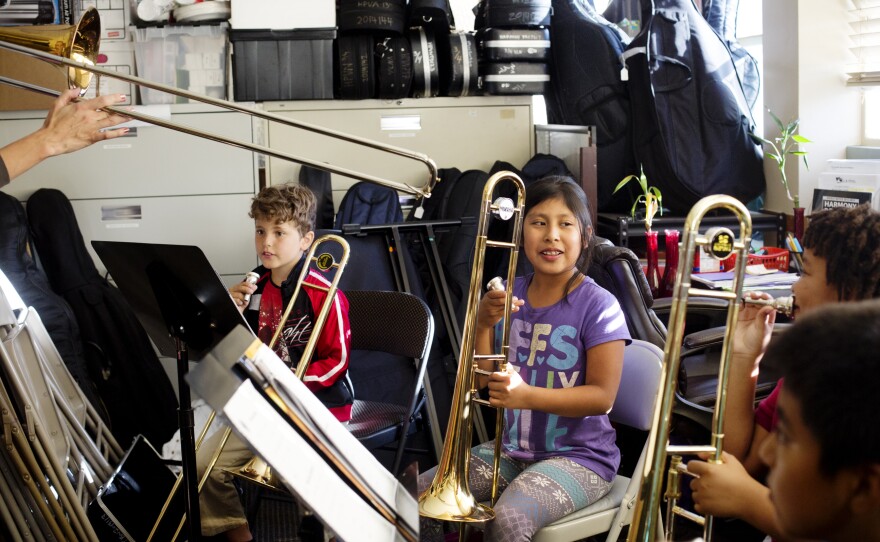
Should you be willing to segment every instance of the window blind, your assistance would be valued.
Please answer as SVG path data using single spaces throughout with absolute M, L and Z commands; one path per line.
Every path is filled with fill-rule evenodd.
M 853 63 L 847 66 L 848 84 L 860 86 L 869 85 L 880 85 L 880 0 L 851 0 L 852 8 L 850 9 L 851 17 L 850 26 L 851 50 L 854 56 Z

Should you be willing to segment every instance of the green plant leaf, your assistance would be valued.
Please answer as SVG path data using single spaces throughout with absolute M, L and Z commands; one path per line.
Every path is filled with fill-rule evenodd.
M 797 156 L 806 156 L 808 153 L 805 151 L 790 151 L 789 154 Z
M 767 110 L 769 115 L 770 115 L 776 125 L 781 132 L 785 130 L 785 128 L 781 120 L 768 108 Z
M 648 190 L 647 189 L 647 180 L 643 170 L 642 170 L 638 180 L 639 183 L 643 194 L 647 194 Z
M 766 155 L 769 156 L 778 162 L 782 161 L 781 160 L 780 156 L 777 154 L 767 152 Z
M 807 138 L 802 136 L 798 134 L 792 134 L 792 139 L 798 143 L 812 143 L 812 141 Z
M 619 182 L 613 191 L 613 194 L 620 190 L 623 187 L 631 180 L 637 178 L 635 175 L 629 175 Z

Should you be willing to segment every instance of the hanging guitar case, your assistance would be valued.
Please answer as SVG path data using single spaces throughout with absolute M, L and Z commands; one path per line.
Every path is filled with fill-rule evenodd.
M 613 195 L 614 189 L 620 180 L 639 171 L 632 148 L 632 126 L 630 118 L 630 99 L 626 83 L 622 81 L 620 75 L 623 65 L 620 57 L 629 39 L 619 28 L 596 13 L 591 4 L 584 0 L 553 0 L 554 21 L 550 29 L 552 47 L 550 51 L 550 84 L 545 98 L 549 123 L 580 126 L 596 126 L 597 142 L 597 206 L 600 211 L 629 212 L 633 198 L 625 189 Z
M 753 108 L 757 100 L 760 90 L 760 72 L 756 60 L 744 47 L 737 42 L 736 35 L 736 26 L 739 0 L 702 0 L 702 13 L 707 22 L 723 40 L 729 49 L 749 107 Z
M 0 192 L 0 268 L 24 303 L 37 311 L 66 367 L 92 405 L 101 415 L 106 423 L 110 421 L 106 411 L 98 396 L 95 383 L 91 375 L 76 318 L 69 304 L 51 288 L 48 278 L 37 266 L 28 249 L 28 227 L 24 208 L 18 200 L 4 192 Z
M 376 94 L 376 81 L 374 63 L 374 39 L 371 35 L 361 34 L 362 35 L 339 36 L 334 44 L 336 51 L 335 76 L 336 93 L 339 99 L 357 100 L 374 98 Z
M 52 288 L 70 304 L 76 317 L 84 343 L 91 346 L 87 352 L 90 367 L 99 368 L 93 379 L 97 385 L 98 392 L 110 416 L 114 436 L 122 443 L 130 443 L 139 433 L 156 442 L 166 442 L 178 428 L 177 398 L 168 376 L 157 358 L 154 348 L 137 316 L 119 290 L 111 286 L 98 272 L 86 247 L 70 202 L 63 193 L 54 189 L 39 189 L 27 201 L 28 221 L 35 245 Z
M 727 194 L 747 203 L 765 190 L 762 149 L 749 136 L 755 125 L 736 72 L 733 59 L 725 44 L 700 14 L 692 0 L 643 0 L 642 29 L 624 53 L 628 71 L 636 154 L 650 183 L 662 190 L 664 204 L 677 214 L 684 215 L 702 197 L 713 194 Z

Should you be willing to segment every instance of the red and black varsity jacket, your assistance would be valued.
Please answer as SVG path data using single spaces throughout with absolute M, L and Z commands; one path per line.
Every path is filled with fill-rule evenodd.
M 348 301 L 343 292 L 337 290 L 323 329 L 317 341 L 311 361 L 303 379 L 304 383 L 341 422 L 350 420 L 353 401 L 353 389 L 347 373 L 349 362 L 351 333 L 348 316 Z M 302 287 L 285 324 L 285 329 L 279 338 L 279 342 L 284 342 L 289 358 L 291 369 L 295 369 L 312 334 L 316 317 L 328 293 L 315 288 Z M 265 286 L 271 278 L 271 272 L 262 265 L 253 270 L 260 276 L 256 289 L 244 314 L 245 318 L 253 330 L 258 333 L 260 303 Z M 280 287 L 284 309 L 289 304 L 304 261 L 300 261 Z M 329 287 L 329 280 L 313 270 L 304 280 L 310 283 Z M 276 345 L 276 353 L 283 349 Z

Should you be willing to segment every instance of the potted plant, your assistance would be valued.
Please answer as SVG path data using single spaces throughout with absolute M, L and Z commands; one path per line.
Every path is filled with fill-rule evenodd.
M 661 216 L 663 212 L 662 205 L 662 195 L 660 190 L 655 186 L 649 186 L 643 169 L 640 168 L 640 176 L 632 174 L 622 179 L 614 189 L 613 193 L 616 193 L 625 186 L 632 181 L 637 182 L 641 190 L 641 194 L 636 198 L 631 209 L 631 216 L 635 219 L 636 213 L 639 203 L 643 203 L 645 210 L 645 224 L 646 232 L 651 232 L 652 221 L 655 215 L 659 212 Z
M 663 214 L 662 199 L 662 193 L 658 187 L 649 185 L 644 170 L 640 168 L 640 175 L 630 175 L 621 180 L 615 188 L 613 194 L 617 192 L 629 183 L 634 181 L 639 185 L 641 192 L 635 200 L 631 209 L 631 216 L 635 219 L 637 210 L 640 204 L 644 205 L 645 215 L 644 221 L 646 232 L 647 268 L 646 277 L 653 296 L 660 297 L 671 295 L 671 291 L 678 260 L 678 242 L 679 234 L 678 230 L 666 230 L 666 265 L 662 278 L 660 275 L 658 261 L 658 245 L 657 232 L 652 230 L 652 222 L 657 213 Z
M 768 112 L 779 130 L 780 134 L 771 141 L 750 132 L 751 137 L 760 144 L 768 146 L 769 150 L 765 154 L 775 160 L 786 195 L 793 205 L 794 217 L 794 233 L 796 238 L 800 239 L 803 234 L 804 208 L 800 206 L 798 193 L 792 195 L 788 181 L 785 167 L 788 156 L 802 157 L 805 167 L 810 168 L 807 159 L 807 152 L 800 150 L 799 145 L 813 142 L 798 133 L 799 127 L 799 119 L 795 119 L 785 124 L 768 108 Z

